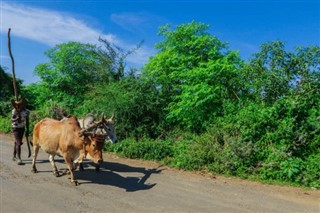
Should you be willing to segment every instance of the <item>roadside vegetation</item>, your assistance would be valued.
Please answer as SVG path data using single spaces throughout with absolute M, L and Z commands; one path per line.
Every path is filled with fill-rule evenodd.
M 105 149 L 127 157 L 160 161 L 173 167 L 189 170 L 203 170 L 213 173 L 272 182 L 291 184 L 320 189 L 320 46 L 299 47 L 289 52 L 282 41 L 273 41 L 261 44 L 259 52 L 255 53 L 247 62 L 241 59 L 238 51 L 230 50 L 227 44 L 209 33 L 208 26 L 202 23 L 191 22 L 174 28 L 168 25 L 160 27 L 159 34 L 163 38 L 161 42 L 155 45 L 157 52 L 145 65 L 141 70 L 126 67 L 126 58 L 142 45 L 139 43 L 135 49 L 124 50 L 101 38 L 99 46 L 74 42 L 59 44 L 45 53 L 49 59 L 48 63 L 39 64 L 34 71 L 41 81 L 25 86 L 22 81 L 18 81 L 19 93 L 27 98 L 33 124 L 45 117 L 59 118 L 61 111 L 83 117 L 90 112 L 100 115 L 104 113 L 108 116 L 115 113 L 117 135 L 121 142 L 113 145 L 106 144 Z M 4 67 L 0 67 L 0 132 L 10 132 L 10 118 L 11 108 L 9 100 L 14 97 L 10 74 Z

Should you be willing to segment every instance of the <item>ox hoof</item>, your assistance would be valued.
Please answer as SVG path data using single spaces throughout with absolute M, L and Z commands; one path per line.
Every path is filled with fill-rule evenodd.
M 77 180 L 74 180 L 70 182 L 76 186 L 79 186 L 80 185 L 78 181 Z
M 62 175 L 70 175 L 70 173 L 69 169 L 63 169 L 62 171 Z
M 58 171 L 57 171 L 53 172 L 53 173 L 55 177 L 59 177 L 60 175 Z
M 32 169 L 31 171 L 32 173 L 36 173 L 39 172 L 35 169 Z

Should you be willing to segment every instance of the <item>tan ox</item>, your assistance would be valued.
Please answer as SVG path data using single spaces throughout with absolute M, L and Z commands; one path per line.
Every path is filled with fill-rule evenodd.
M 34 127 L 33 136 L 33 151 L 32 172 L 37 173 L 36 164 L 36 160 L 40 147 L 47 153 L 49 154 L 49 160 L 53 168 L 54 175 L 59 177 L 59 174 L 56 166 L 54 160 L 55 155 L 59 155 L 63 157 L 69 169 L 72 183 L 78 184 L 74 177 L 74 171 L 79 163 L 81 163 L 85 156 L 89 154 L 90 158 L 94 163 L 99 164 L 102 160 L 102 151 L 104 143 L 104 137 L 100 137 L 99 135 L 92 135 L 87 133 L 86 129 L 81 130 L 81 128 L 76 117 L 70 117 L 62 122 L 54 119 L 46 118 L 37 123 Z

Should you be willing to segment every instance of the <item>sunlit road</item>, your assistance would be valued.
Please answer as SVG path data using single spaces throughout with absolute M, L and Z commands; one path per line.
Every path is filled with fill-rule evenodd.
M 27 159 L 27 145 L 23 143 L 22 158 L 26 165 L 18 166 L 12 159 L 13 140 L 11 136 L 5 135 L 0 135 L 0 176 L 1 180 L 0 195 L 0 213 L 44 212 L 48 213 L 53 212 L 156 212 L 230 212 L 239 213 L 250 212 L 254 213 L 261 212 L 279 213 L 288 212 L 297 212 L 320 213 L 320 190 L 305 190 L 289 187 L 274 186 L 218 176 L 196 174 L 191 172 L 184 172 L 160 166 L 153 162 L 119 158 L 111 154 L 104 154 L 104 162 L 100 172 L 95 172 L 94 167 L 88 163 L 85 164 L 85 171 L 75 173 L 80 185 L 76 187 L 70 183 L 68 176 L 54 177 L 47 155 L 41 149 L 37 162 L 38 174 L 31 173 L 31 158 Z M 65 169 L 66 167 L 62 159 L 57 157 L 57 165 L 59 169 Z

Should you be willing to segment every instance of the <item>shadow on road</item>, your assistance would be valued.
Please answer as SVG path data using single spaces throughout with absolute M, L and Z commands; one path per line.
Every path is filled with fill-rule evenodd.
M 99 184 L 115 186 L 124 189 L 128 192 L 132 192 L 142 190 L 147 190 L 153 188 L 157 183 L 149 184 L 145 183 L 152 174 L 157 174 L 161 173 L 162 169 L 156 168 L 151 169 L 147 169 L 142 167 L 134 167 L 119 163 L 111 162 L 103 162 L 100 166 L 100 170 L 98 173 L 93 165 L 89 167 L 92 162 L 85 162 L 85 167 L 86 167 L 84 171 L 75 170 L 75 176 L 80 184 Z M 49 160 L 45 160 L 41 159 L 36 161 L 36 164 L 46 164 L 49 166 L 44 170 L 38 170 L 38 173 L 52 173 L 51 166 Z M 55 159 L 55 163 L 61 163 L 58 165 L 58 169 L 61 174 L 60 176 L 64 176 L 67 169 L 63 159 Z M 27 165 L 25 166 L 30 166 L 32 163 L 32 159 L 27 159 L 23 162 Z M 135 173 L 132 176 L 127 173 Z
M 83 171 L 76 171 L 75 175 L 78 180 L 80 184 L 97 184 L 110 185 L 125 189 L 128 192 L 132 192 L 142 190 L 147 190 L 153 188 L 157 183 L 151 184 L 146 184 L 147 179 L 153 174 L 158 174 L 163 170 L 156 168 L 152 169 L 148 169 L 141 167 L 133 167 L 123 164 L 111 162 L 103 162 L 99 172 L 96 172 L 94 168 L 87 168 Z M 143 177 L 137 177 L 137 175 L 133 176 L 129 176 L 125 173 L 141 173 Z M 123 173 L 125 174 L 118 174 Z

